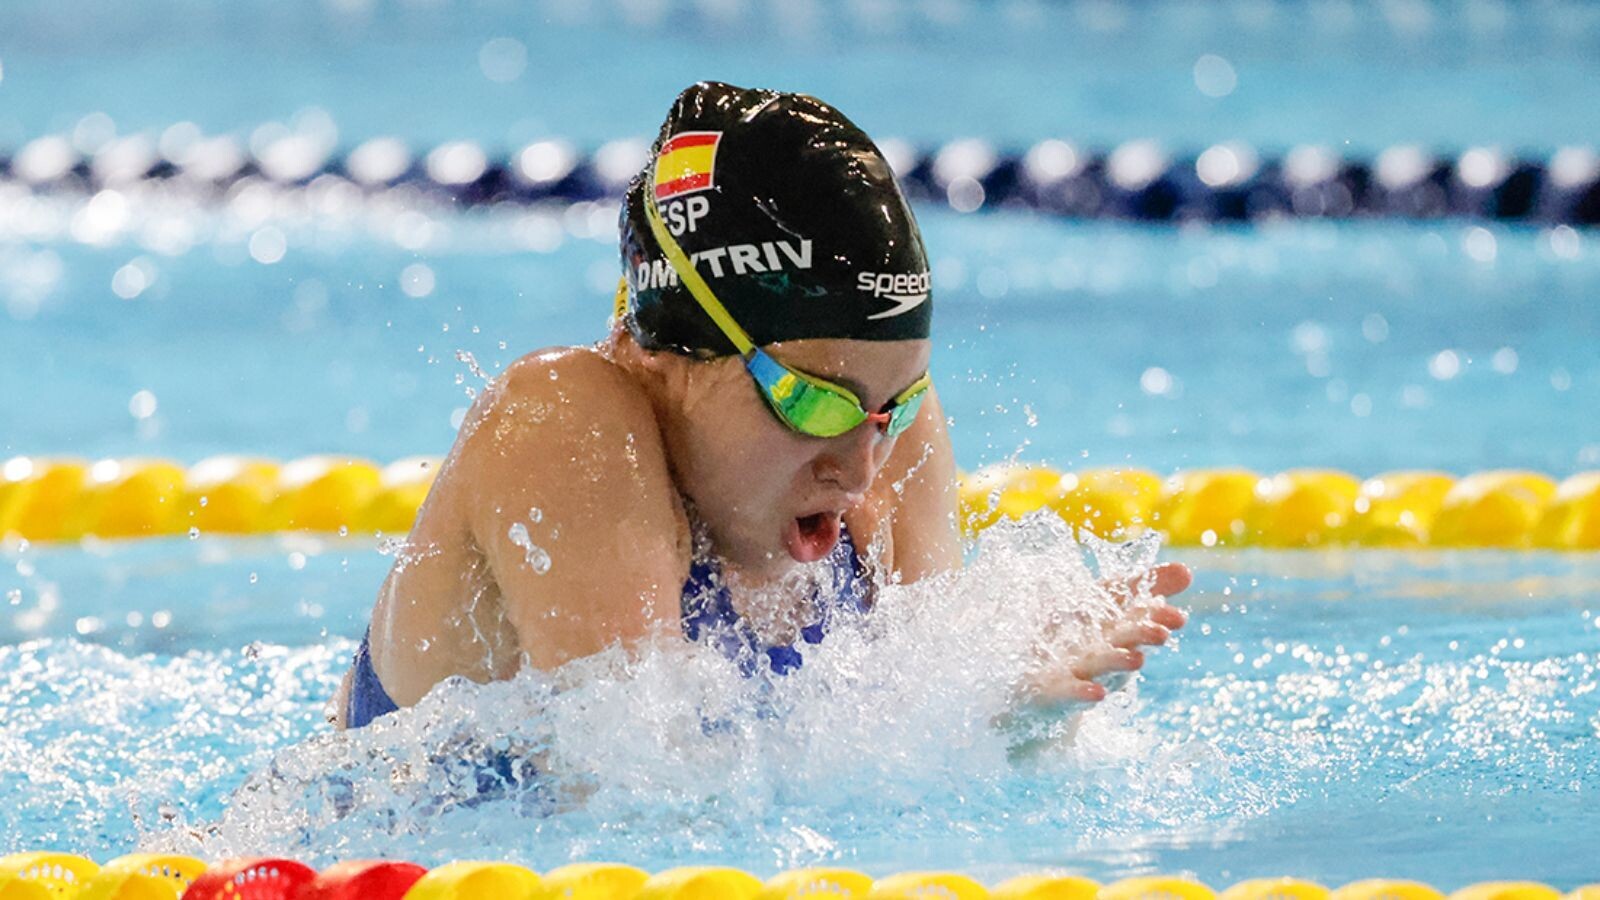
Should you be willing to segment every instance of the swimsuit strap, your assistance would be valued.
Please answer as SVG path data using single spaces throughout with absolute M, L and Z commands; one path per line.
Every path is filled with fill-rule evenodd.
M 397 711 L 399 707 L 390 697 L 380 681 L 371 663 L 369 628 L 356 652 L 353 663 L 353 672 L 346 707 L 345 723 L 347 728 L 363 727 L 377 717 Z
M 755 674 L 757 660 L 764 653 L 773 672 L 782 675 L 799 667 L 804 659 L 795 645 L 763 646 L 748 624 L 733 608 L 730 594 L 714 557 L 707 555 L 693 562 L 682 595 L 682 625 L 685 636 L 691 641 L 710 640 L 727 656 L 737 662 L 746 676 Z M 870 602 L 870 579 L 847 528 L 841 527 L 840 540 L 826 559 L 830 576 L 813 594 L 818 617 L 817 621 L 802 628 L 800 633 L 803 643 L 819 645 L 827 631 L 831 618 L 840 611 L 865 612 Z

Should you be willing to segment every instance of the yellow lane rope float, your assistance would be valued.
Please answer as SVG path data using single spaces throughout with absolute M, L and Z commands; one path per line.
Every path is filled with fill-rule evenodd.
M 1433 471 L 1391 471 L 1364 480 L 1340 471 L 1302 468 L 1272 474 L 1227 468 L 1187 470 L 1165 477 L 1137 468 L 1092 468 L 1068 472 L 1033 464 L 1004 464 L 964 474 L 960 485 L 960 518 L 969 536 L 999 522 L 1049 510 L 1073 528 L 1114 540 L 1157 529 L 1175 546 L 1297 548 L 1339 547 L 1600 550 L 1600 471 L 1580 472 L 1558 483 L 1545 474 L 1514 470 L 1483 471 L 1460 477 Z M 252 534 L 297 531 L 366 535 L 404 535 L 409 529 L 442 463 L 437 457 L 409 457 L 384 466 L 355 457 L 311 456 L 283 463 L 254 457 L 217 456 L 186 467 L 167 460 L 138 458 L 89 460 L 18 456 L 0 463 L 0 538 L 46 541 L 179 535 Z
M 783 872 L 764 881 L 740 869 L 708 866 L 681 867 L 652 874 L 631 866 L 612 863 L 581 863 L 556 868 L 542 875 L 510 863 L 460 861 L 430 870 L 400 861 L 343 862 L 318 872 L 287 859 L 233 859 L 211 865 L 190 857 L 135 853 L 98 866 L 87 858 L 55 853 L 28 853 L 0 858 L 0 900 L 87 900 L 91 898 L 213 900 L 601 900 L 1025 900 L 1597 900 L 1600 884 L 1580 887 L 1566 894 L 1538 882 L 1490 882 L 1474 884 L 1448 894 L 1420 882 L 1379 879 L 1362 880 L 1336 889 L 1291 878 L 1264 878 L 1241 882 L 1219 891 L 1192 879 L 1160 875 L 1129 878 L 1105 885 L 1076 875 L 1023 874 L 989 888 L 965 874 L 931 871 L 906 872 L 876 879 L 849 869 L 806 869 Z

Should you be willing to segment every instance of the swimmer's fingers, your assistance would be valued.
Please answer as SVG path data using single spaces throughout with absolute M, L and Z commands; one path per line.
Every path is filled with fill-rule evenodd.
M 1142 604 L 1123 610 L 1121 614 L 1102 624 L 1106 641 L 1113 646 L 1126 648 L 1141 645 L 1158 645 L 1166 643 L 1172 631 L 1180 629 L 1187 623 L 1187 613 L 1160 600 L 1153 604 Z
M 1181 629 L 1187 623 L 1187 614 L 1180 608 L 1163 603 L 1149 608 L 1148 613 L 1150 621 L 1171 630 Z
M 1088 652 L 1071 666 L 1071 675 L 1077 680 L 1088 682 L 1105 675 L 1136 671 L 1142 667 L 1145 661 L 1145 654 L 1136 648 L 1113 646 L 1098 649 Z
M 1122 604 L 1144 592 L 1153 597 L 1171 597 L 1181 593 L 1192 584 L 1192 574 L 1188 567 L 1180 563 L 1165 563 L 1154 567 L 1138 576 L 1121 581 L 1107 583 L 1107 590 Z
M 1035 674 L 1030 680 L 1024 695 L 1028 703 L 1037 707 L 1047 707 L 1097 703 L 1107 696 L 1106 688 L 1088 679 L 1080 678 L 1068 671 L 1052 671 Z
M 1158 646 L 1166 643 L 1172 633 L 1170 628 L 1156 621 L 1128 621 L 1114 627 L 1107 632 L 1107 640 L 1113 647 L 1127 649 L 1148 645 Z

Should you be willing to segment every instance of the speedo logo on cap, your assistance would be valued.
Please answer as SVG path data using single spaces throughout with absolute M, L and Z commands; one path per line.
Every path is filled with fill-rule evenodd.
M 904 314 L 928 300 L 931 284 L 930 273 L 884 273 L 862 272 L 857 275 L 858 290 L 870 293 L 876 298 L 893 301 L 895 305 L 889 309 L 867 316 L 869 320 L 888 318 Z
M 657 202 L 711 188 L 714 184 L 715 159 L 722 132 L 685 132 L 673 136 L 663 144 L 656 162 L 654 191 Z

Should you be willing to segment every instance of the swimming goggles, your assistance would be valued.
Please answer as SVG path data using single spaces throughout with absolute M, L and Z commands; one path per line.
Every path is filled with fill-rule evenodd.
M 695 299 L 740 353 L 745 365 L 771 409 L 784 424 L 798 433 L 821 438 L 838 437 L 869 421 L 890 437 L 898 436 L 912 425 L 932 382 L 927 372 L 878 412 L 868 412 L 853 391 L 814 375 L 786 366 L 761 350 L 721 303 L 663 224 L 657 205 L 647 193 L 643 201 L 651 231 L 673 269 Z

